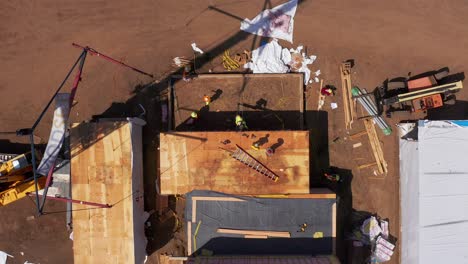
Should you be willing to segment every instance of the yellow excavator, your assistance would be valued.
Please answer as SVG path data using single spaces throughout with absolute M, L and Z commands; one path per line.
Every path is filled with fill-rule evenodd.
M 0 206 L 3 206 L 13 202 L 26 196 L 28 192 L 35 192 L 35 186 L 34 181 L 32 178 L 32 156 L 30 152 L 16 156 L 11 154 L 12 159 L 4 160 L 0 163 Z M 43 189 L 45 185 L 45 177 L 40 177 L 38 180 L 38 188 Z

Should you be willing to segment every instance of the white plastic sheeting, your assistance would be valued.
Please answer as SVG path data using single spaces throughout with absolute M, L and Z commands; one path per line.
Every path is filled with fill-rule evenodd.
M 277 40 L 275 39 L 270 42 L 252 51 L 252 61 L 244 65 L 244 68 L 249 68 L 255 73 L 285 73 L 289 72 L 289 68 L 287 64 L 291 59 L 290 52 L 285 47 L 284 49 L 279 45 Z
M 254 19 L 250 20 L 246 18 L 241 23 L 240 29 L 247 32 L 258 35 L 262 36 L 275 38 L 282 39 L 293 43 L 293 38 L 294 16 L 295 15 L 297 6 L 298 0 L 293 0 L 277 6 L 271 9 L 264 10 L 258 15 Z
M 402 248 L 401 263 L 422 263 L 426 264 L 437 263 L 468 263 L 468 143 L 468 127 L 461 126 L 460 123 L 447 121 L 420 121 L 418 127 L 418 141 L 400 140 L 400 169 L 401 235 L 401 244 Z
M 286 73 L 291 71 L 296 72 L 304 73 L 304 84 L 307 85 L 311 76 L 311 72 L 308 65 L 313 63 L 316 60 L 317 56 L 313 55 L 309 56 L 302 52 L 304 46 L 298 46 L 298 48 L 289 50 L 279 45 L 277 39 L 273 39 L 272 41 L 264 45 L 263 45 L 252 51 L 252 57 L 251 62 L 245 64 L 243 68 L 250 68 L 255 73 Z M 316 82 L 320 81 L 315 76 Z M 320 74 L 320 69 L 316 73 Z

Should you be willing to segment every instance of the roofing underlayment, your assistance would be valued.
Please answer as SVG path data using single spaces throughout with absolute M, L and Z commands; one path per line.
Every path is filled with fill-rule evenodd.
M 249 131 L 247 132 L 177 132 L 160 134 L 160 191 L 162 195 L 179 194 L 184 194 L 193 190 L 210 190 L 235 194 L 272 194 L 309 193 L 309 131 Z M 279 176 L 279 180 L 275 182 L 252 168 L 231 157 L 231 152 L 236 150 L 236 143 L 265 166 Z M 265 150 L 269 147 L 275 148 L 275 153 L 271 156 L 267 156 Z M 251 147 L 254 142 L 261 142 L 260 150 L 255 150 Z
M 194 252 L 204 249 L 211 251 L 216 255 L 333 255 L 336 232 L 335 220 L 336 216 L 336 199 L 334 193 L 327 196 L 310 194 L 301 196 L 301 198 L 262 198 L 246 196 L 236 196 L 208 191 L 194 191 L 186 195 L 187 203 L 185 215 L 187 221 L 188 249 L 189 256 Z M 274 232 L 289 233 L 286 237 L 247 238 L 243 235 L 220 232 L 219 229 L 250 230 Z M 307 227 L 301 232 L 301 227 L 306 223 Z
M 466 122 L 454 121 L 420 121 L 417 128 L 417 140 L 400 140 L 400 186 L 401 216 L 402 220 L 401 229 L 401 246 L 402 250 L 401 263 L 422 263 L 426 264 L 437 263 L 466 263 L 468 256 L 468 156 L 468 127 Z
M 174 129 L 180 131 L 219 131 L 236 130 L 234 119 L 236 114 L 242 115 L 250 130 L 301 130 L 304 126 L 304 107 L 303 74 L 201 74 L 187 82 L 178 82 L 173 84 L 173 111 L 167 111 L 174 115 L 168 119 L 175 122 Z M 187 125 L 192 111 L 198 111 L 198 118 L 194 125 Z M 212 100 L 207 107 L 202 99 L 204 95 L 210 96 Z
M 128 121 L 112 122 L 82 123 L 75 125 L 71 130 L 71 152 L 72 198 L 89 202 L 114 205 L 112 208 L 97 208 L 87 205 L 75 204 L 73 209 L 73 228 L 74 232 L 73 245 L 75 263 L 143 263 L 146 253 L 146 240 L 144 232 L 144 223 L 147 217 L 144 212 L 143 201 L 142 141 L 142 126 L 145 122 L 136 118 Z

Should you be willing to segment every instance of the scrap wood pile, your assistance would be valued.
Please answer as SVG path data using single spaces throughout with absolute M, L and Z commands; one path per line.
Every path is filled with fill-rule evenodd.
M 351 78 L 351 74 L 352 62 L 343 62 L 340 66 L 340 73 L 342 84 L 342 91 L 345 119 L 345 126 L 348 131 L 352 129 L 352 125 L 355 120 L 363 120 L 365 128 L 365 131 L 360 132 L 348 137 L 354 141 L 364 135 L 368 136 L 370 145 L 375 161 L 357 166 L 359 170 L 376 166 L 379 174 L 388 174 L 387 165 L 384 156 L 381 143 L 375 128 L 375 124 L 377 124 L 385 135 L 390 135 L 392 131 L 389 125 L 378 115 L 377 106 L 365 89 L 361 89 L 356 86 L 352 87 Z M 361 104 L 361 114 L 363 109 L 367 112 L 368 116 L 357 118 L 356 100 Z M 363 145 L 358 143 L 353 145 L 354 148 Z

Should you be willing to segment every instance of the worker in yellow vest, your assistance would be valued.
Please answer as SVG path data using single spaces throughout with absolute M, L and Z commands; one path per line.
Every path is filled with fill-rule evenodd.
M 236 115 L 235 119 L 235 123 L 237 127 L 241 130 L 244 129 L 248 129 L 248 128 L 245 121 L 243 119 L 240 115 Z
M 186 124 L 189 125 L 194 125 L 196 119 L 197 121 L 198 117 L 197 111 L 196 113 L 195 111 L 191 113 L 190 117 L 187 121 Z
M 211 101 L 211 100 L 210 96 L 206 95 L 204 95 L 203 99 L 205 103 L 205 105 L 209 105 Z

